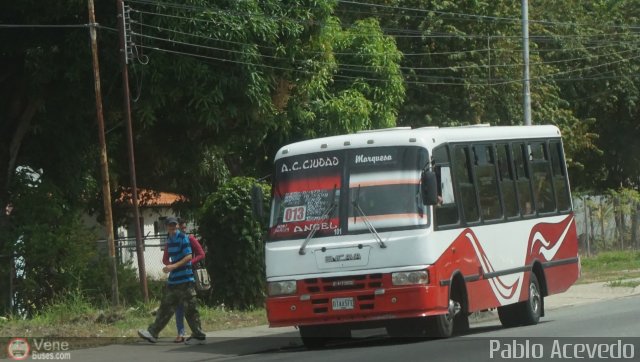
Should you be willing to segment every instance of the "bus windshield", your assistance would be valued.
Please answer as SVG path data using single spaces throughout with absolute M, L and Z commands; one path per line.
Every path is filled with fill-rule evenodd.
M 428 159 L 426 150 L 418 147 L 397 146 L 393 147 L 377 147 L 300 155 L 283 158 L 276 161 L 269 235 L 269 241 L 306 238 L 313 229 L 318 229 L 313 238 L 346 234 L 369 232 L 372 225 L 378 232 L 393 229 L 424 227 L 428 225 L 427 207 L 422 205 L 420 191 L 420 175 Z

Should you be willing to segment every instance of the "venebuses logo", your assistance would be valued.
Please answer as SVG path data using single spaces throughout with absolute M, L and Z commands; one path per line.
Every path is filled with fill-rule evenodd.
M 30 346 L 26 338 L 14 338 L 9 341 L 7 348 L 8 357 L 13 360 L 24 360 L 28 358 L 30 350 Z

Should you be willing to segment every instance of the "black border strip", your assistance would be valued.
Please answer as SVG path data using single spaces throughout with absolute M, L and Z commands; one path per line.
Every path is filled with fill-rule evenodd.
M 576 257 L 571 257 L 573 258 L 569 258 L 556 260 L 549 261 L 542 264 L 543 268 L 548 268 L 552 267 L 565 265 L 569 264 L 578 263 L 580 258 Z
M 472 282 L 480 280 L 482 276 L 482 278 L 487 279 L 520 272 L 524 272 L 531 271 L 533 265 L 527 265 L 522 267 L 507 269 L 495 272 L 487 273 L 482 275 L 477 274 L 466 276 L 464 278 L 466 282 Z M 554 260 L 542 263 L 543 268 L 548 268 L 565 265 L 576 263 L 578 263 L 579 259 L 578 257 L 572 257 L 558 260 Z M 439 284 L 442 286 L 446 286 L 450 284 L 450 280 L 441 280 Z
M 512 268 L 494 272 L 486 273 L 483 275 L 484 279 L 487 279 L 501 276 L 510 274 L 514 274 L 516 273 L 529 271 L 532 269 L 532 265 L 526 265 L 522 267 Z

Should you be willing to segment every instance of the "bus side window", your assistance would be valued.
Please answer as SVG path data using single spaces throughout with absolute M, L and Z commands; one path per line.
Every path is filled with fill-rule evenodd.
M 479 195 L 482 218 L 487 221 L 501 219 L 503 215 L 498 186 L 497 181 L 496 170 L 492 145 L 475 145 L 473 148 L 476 162 L 475 169 L 476 183 Z
M 518 216 L 519 214 L 516 191 L 516 184 L 514 174 L 513 166 L 511 162 L 509 144 L 497 144 L 497 162 L 499 174 L 499 181 L 503 199 L 504 201 L 505 213 L 508 218 Z
M 552 183 L 550 166 L 546 143 L 542 142 L 533 142 L 530 144 L 531 152 L 531 158 L 532 180 L 537 211 L 541 213 L 555 212 L 556 206 Z
M 552 141 L 549 143 L 551 166 L 552 164 L 553 178 L 553 182 L 556 193 L 556 200 L 558 207 L 558 211 L 566 211 L 570 210 L 571 206 L 569 191 L 568 181 L 565 170 L 565 163 L 562 150 L 562 144 L 558 141 Z
M 434 170 L 435 170 L 438 183 L 438 194 L 442 202 L 434 207 L 435 217 L 435 227 L 441 227 L 451 225 L 455 225 L 459 224 L 458 206 L 456 203 L 451 172 L 450 161 L 447 148 L 444 146 L 434 149 L 433 154 L 433 160 L 435 164 Z
M 470 151 L 468 146 L 457 145 L 454 149 L 453 163 L 455 183 L 458 189 L 462 211 L 463 219 L 466 223 L 473 223 L 479 221 L 479 212 L 475 186 L 473 182 L 471 167 Z
M 512 143 L 513 160 L 515 168 L 516 184 L 519 203 L 519 207 L 521 215 L 526 216 L 530 216 L 534 214 L 535 210 L 534 210 L 532 193 L 527 164 L 528 157 L 528 153 L 524 143 Z

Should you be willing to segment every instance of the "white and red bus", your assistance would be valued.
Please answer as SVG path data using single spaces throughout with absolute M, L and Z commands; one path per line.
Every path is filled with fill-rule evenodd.
M 544 312 L 544 297 L 567 290 L 579 276 L 578 242 L 561 137 L 558 127 L 546 126 L 480 126 L 445 128 L 396 128 L 308 140 L 281 147 L 276 156 L 269 235 L 265 248 L 268 290 L 267 309 L 270 326 L 298 326 L 305 346 L 319 346 L 326 342 L 325 337 L 349 337 L 352 329 L 385 327 L 391 336 L 426 335 L 448 337 L 467 328 L 469 313 L 497 308 L 503 326 L 536 324 Z

